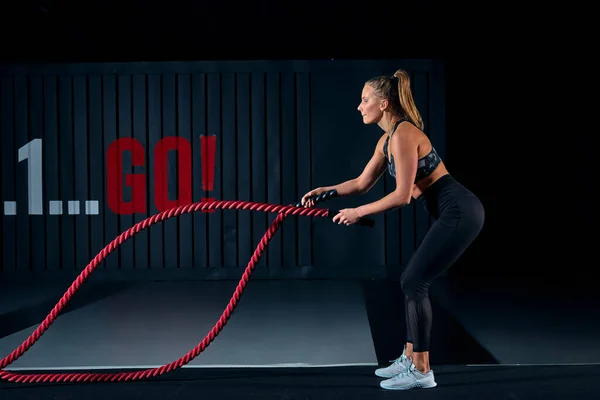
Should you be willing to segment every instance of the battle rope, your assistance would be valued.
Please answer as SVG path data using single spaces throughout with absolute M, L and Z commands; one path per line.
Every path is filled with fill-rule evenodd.
M 121 234 L 102 250 L 86 267 L 76 279 L 40 325 L 23 343 L 10 354 L 0 361 L 0 378 L 8 381 L 20 383 L 57 382 L 85 382 L 128 381 L 144 379 L 161 375 L 182 367 L 190 362 L 209 346 L 223 328 L 233 312 L 249 279 L 263 252 L 284 219 L 289 215 L 295 215 L 317 217 L 334 217 L 338 211 L 327 209 L 307 208 L 301 207 L 300 202 L 294 205 L 286 206 L 243 201 L 212 201 L 210 202 L 200 202 L 171 209 L 154 215 L 136 224 Z M 25 374 L 10 372 L 3 369 L 21 357 L 43 334 L 55 320 L 78 289 L 100 263 L 115 249 L 131 237 L 150 226 L 158 222 L 187 213 L 214 209 L 233 209 L 279 213 L 276 218 L 263 236 L 256 248 L 247 266 L 231 299 L 218 321 L 201 342 L 193 349 L 181 358 L 163 366 L 139 371 L 108 373 L 65 373 Z M 337 196 L 337 192 L 333 190 L 312 198 L 316 203 Z M 373 227 L 373 220 L 367 219 L 361 219 L 359 224 Z

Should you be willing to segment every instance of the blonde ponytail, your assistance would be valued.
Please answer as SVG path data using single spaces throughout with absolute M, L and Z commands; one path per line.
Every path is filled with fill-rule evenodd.
M 407 118 L 417 127 L 422 130 L 424 129 L 424 123 L 414 101 L 411 90 L 411 86 L 409 74 L 405 70 L 399 69 L 394 73 L 394 77 L 397 78 L 398 84 L 398 91 L 400 106 L 406 118 Z

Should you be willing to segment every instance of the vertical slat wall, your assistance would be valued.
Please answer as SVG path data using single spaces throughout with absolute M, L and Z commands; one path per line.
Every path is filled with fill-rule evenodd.
M 16 155 L 14 121 L 14 78 L 10 77 L 2 77 L 0 92 L 1 111 L 0 118 L 2 149 L 2 155 L 1 162 L 2 170 L 1 191 L 2 199 L 16 200 L 15 172 L 17 168 L 16 163 Z M 13 216 L 5 216 L 4 214 L 15 211 L 4 202 L 3 210 L 2 227 L 1 232 L 2 246 L 2 272 L 7 273 L 13 271 L 17 268 L 17 263 L 15 247 L 17 242 L 16 231 L 17 219 Z M 28 238 L 23 238 L 28 242 Z
M 313 187 L 338 183 L 358 175 L 370 157 L 380 132 L 377 127 L 363 125 L 356 110 L 363 81 L 385 69 L 390 74 L 402 65 L 411 72 L 415 100 L 424 118 L 426 129 L 439 152 L 444 156 L 443 83 L 439 67 L 431 60 L 386 62 L 268 62 L 176 63 L 27 67 L 2 67 L 0 123 L 2 138 L 1 184 L 2 216 L 0 270 L 3 276 L 78 274 L 103 248 L 129 227 L 159 212 L 162 201 L 173 201 L 187 188 L 178 178 L 189 168 L 192 202 L 207 198 L 254 201 L 275 204 L 292 204 Z M 382 276 L 403 267 L 432 222 L 418 203 L 398 211 L 376 216 L 377 225 L 374 229 L 339 227 L 322 218 L 288 217 L 269 244 L 255 271 L 257 277 L 290 278 L 321 276 Z M 152 276 L 218 279 L 238 278 L 276 214 L 240 210 L 187 214 L 154 225 L 125 242 L 99 265 L 98 270 L 113 276 Z M 109 176 L 113 161 L 108 155 L 111 145 L 121 157 L 122 201 L 142 204 L 145 211 L 129 213 L 108 203 L 109 192 L 117 190 Z M 202 136 L 216 136 L 214 184 L 209 192 L 203 186 Z M 322 207 L 340 208 L 378 199 L 394 188 L 388 176 L 363 198 L 337 198 Z M 37 189 L 41 191 L 43 214 L 31 216 L 28 203 Z M 176 150 L 166 151 L 163 164 L 158 166 L 160 149 L 169 138 L 177 138 Z M 31 171 L 36 161 L 43 164 L 40 189 Z M 158 195 L 165 177 L 168 200 Z M 39 156 L 31 141 L 41 139 Z M 131 189 L 135 180 L 144 190 Z M 135 152 L 126 150 L 134 142 Z

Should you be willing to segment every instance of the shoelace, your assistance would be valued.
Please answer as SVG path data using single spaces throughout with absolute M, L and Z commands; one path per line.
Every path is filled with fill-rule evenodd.
M 396 377 L 397 378 L 401 378 L 407 376 L 408 376 L 414 373 L 414 371 L 416 368 L 414 364 L 411 364 L 411 365 L 408 369 L 403 372 L 399 373 Z
M 407 357 L 403 355 L 400 356 L 400 357 L 394 360 L 390 360 L 388 361 L 393 363 L 393 365 L 397 365 L 403 361 L 407 359 Z

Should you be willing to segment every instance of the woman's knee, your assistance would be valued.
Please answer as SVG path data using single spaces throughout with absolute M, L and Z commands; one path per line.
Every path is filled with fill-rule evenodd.
M 401 279 L 401 287 L 404 293 L 406 298 L 410 300 L 417 300 L 428 296 L 429 283 L 423 281 L 409 276 L 403 276 Z

